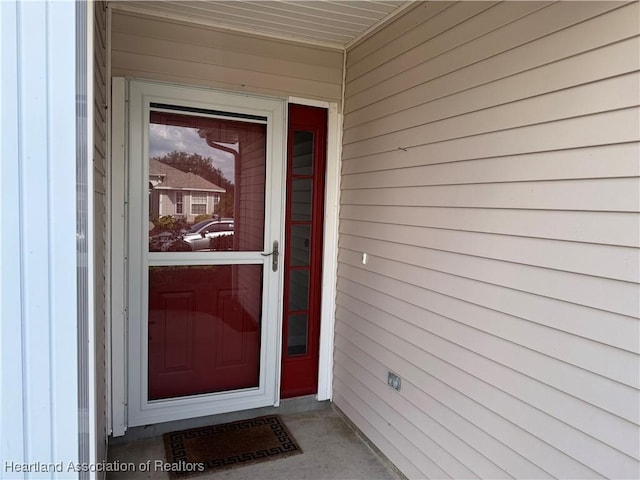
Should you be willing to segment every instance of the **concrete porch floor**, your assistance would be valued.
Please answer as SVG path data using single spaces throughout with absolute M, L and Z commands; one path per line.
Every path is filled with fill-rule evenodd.
M 384 458 L 383 459 L 361 438 L 335 409 L 330 407 L 312 411 L 293 413 L 281 413 L 282 418 L 304 452 L 303 454 L 194 477 L 198 480 L 218 479 L 223 480 L 257 479 L 336 480 L 340 479 L 361 480 L 397 480 L 399 476 Z M 153 437 L 136 440 L 125 443 L 118 443 L 109 447 L 109 462 L 131 462 L 137 465 L 143 462 L 159 460 L 165 461 L 164 447 L 161 434 Z M 151 470 L 150 472 L 133 471 L 109 473 L 106 480 L 169 479 L 169 473 Z

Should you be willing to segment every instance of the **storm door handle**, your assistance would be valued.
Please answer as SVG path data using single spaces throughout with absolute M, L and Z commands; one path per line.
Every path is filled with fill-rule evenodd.
M 272 269 L 275 273 L 278 269 L 279 247 L 279 243 L 276 239 L 273 243 L 273 251 L 270 253 L 262 253 L 261 255 L 266 257 L 267 256 L 272 256 Z

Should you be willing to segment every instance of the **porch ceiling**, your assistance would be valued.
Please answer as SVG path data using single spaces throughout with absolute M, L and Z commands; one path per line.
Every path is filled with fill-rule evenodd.
M 200 24 L 249 33 L 342 49 L 354 43 L 372 29 L 409 6 L 414 1 L 392 0 L 379 1 L 367 0 L 358 0 L 354 1 L 340 0 L 331 1 L 325 0 L 271 0 L 253 1 L 249 0 L 191 1 L 157 0 L 134 1 L 120 0 L 109 3 L 112 8 Z

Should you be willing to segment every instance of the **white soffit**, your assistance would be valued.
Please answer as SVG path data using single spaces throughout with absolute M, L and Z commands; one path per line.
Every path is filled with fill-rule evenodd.
M 365 0 L 257 0 L 212 0 L 179 1 L 173 0 L 121 0 L 108 3 L 114 9 L 155 16 L 226 29 L 276 38 L 325 46 L 342 50 L 372 30 L 411 5 L 414 1 L 394 0 L 379 1 Z

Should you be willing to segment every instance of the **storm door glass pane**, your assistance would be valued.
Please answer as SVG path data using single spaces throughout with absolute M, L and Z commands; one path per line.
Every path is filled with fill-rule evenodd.
M 262 265 L 238 265 L 200 266 L 149 267 L 148 375 L 149 385 L 148 398 L 151 400 L 258 387 L 259 372 L 261 317 Z
M 259 251 L 263 249 L 265 204 L 266 124 L 152 110 L 150 115 L 148 152 L 149 252 L 175 251 Z

